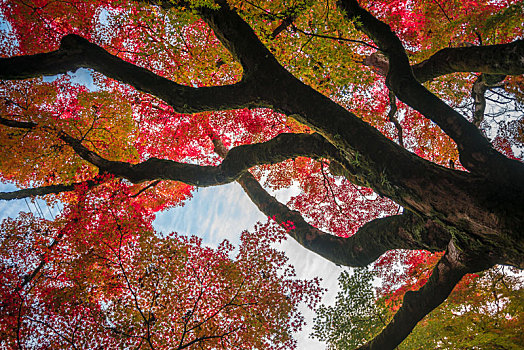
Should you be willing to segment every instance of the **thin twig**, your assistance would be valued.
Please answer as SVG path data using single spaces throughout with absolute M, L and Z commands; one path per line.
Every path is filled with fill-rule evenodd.
M 395 115 L 396 115 L 397 110 L 396 99 L 394 92 L 390 90 L 389 93 L 389 97 L 390 111 L 389 111 L 387 116 L 389 121 L 392 122 L 397 130 L 398 134 L 398 141 L 400 145 L 404 148 L 403 137 L 403 129 Z
M 433 2 L 437 4 L 437 5 L 440 9 L 444 15 L 451 24 L 452 21 L 450 17 L 449 17 L 444 9 L 437 0 L 433 0 Z
M 293 30 L 294 30 L 307 36 L 334 40 L 355 43 L 364 45 L 374 49 L 378 51 L 382 51 L 379 48 L 373 45 L 361 40 L 357 40 L 340 37 L 340 36 L 336 37 L 327 35 L 311 33 L 300 29 L 294 25 L 292 25 Z
M 150 188 L 154 187 L 160 183 L 161 181 L 162 180 L 158 180 L 151 182 L 151 183 L 143 188 L 134 195 L 131 196 L 131 198 L 135 198 L 137 197 L 144 192 Z

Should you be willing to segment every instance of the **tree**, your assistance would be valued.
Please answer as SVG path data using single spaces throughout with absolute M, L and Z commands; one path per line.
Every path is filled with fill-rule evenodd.
M 517 331 L 522 323 L 522 280 L 505 274 L 500 268 L 494 268 L 480 273 L 480 275 L 468 284 L 461 285 L 440 307 L 436 309 L 416 327 L 408 339 L 398 348 L 403 349 L 421 349 L 428 345 L 436 349 L 469 349 L 473 348 L 484 349 L 517 349 L 521 347 L 523 337 L 521 333 Z M 432 339 L 428 341 L 428 335 Z
M 434 348 L 432 349 L 520 349 L 522 342 L 522 335 L 520 331 L 522 322 L 522 278 L 505 274 L 503 267 L 498 267 L 461 281 L 450 297 L 421 321 L 407 338 L 397 349 L 401 350 Z M 359 268 L 351 275 L 344 270 L 339 277 L 339 283 L 341 290 L 337 295 L 335 306 L 321 306 L 316 319 L 313 336 L 326 341 L 330 349 L 349 349 L 364 343 L 378 333 L 383 326 L 392 316 L 401 304 L 398 291 L 403 296 L 406 291 L 405 285 L 400 289 L 383 295 L 384 289 L 380 287 L 376 294 L 372 283 L 374 278 L 378 278 L 380 269 Z M 416 287 L 408 283 L 408 290 Z M 368 331 L 362 332 L 363 324 Z
M 388 313 L 381 309 L 378 302 L 375 298 L 372 285 L 373 279 L 376 275 L 373 270 L 368 271 L 366 267 L 353 269 L 353 275 L 347 271 L 343 271 L 338 278 L 340 290 L 336 297 L 335 305 L 331 306 L 321 305 L 318 309 L 312 336 L 327 342 L 329 349 L 352 349 L 363 344 L 377 334 L 386 324 Z
M 1 3 L 12 30 L 0 62 L 0 78 L 5 80 L 2 116 L 2 177 L 28 189 L 2 194 L 2 199 L 59 193 L 60 200 L 71 201 L 67 193 L 79 185 L 93 188 L 106 173 L 133 183 L 142 206 L 156 210 L 168 208 L 187 196 L 191 186 L 215 186 L 237 180 L 259 209 L 282 226 L 298 243 L 339 265 L 366 266 L 386 252 L 397 249 L 444 252 L 426 283 L 419 290 L 406 293 L 392 321 L 362 349 L 392 349 L 402 342 L 423 317 L 445 300 L 464 275 L 485 270 L 498 263 L 523 268 L 522 212 L 524 167 L 512 149 L 522 143 L 522 117 L 512 115 L 511 109 L 521 109 L 523 76 L 522 3 L 517 1 L 479 2 L 366 1 L 342 0 L 336 2 L 296 1 L 146 1 L 54 2 L 36 1 L 32 3 L 11 1 Z M 60 74 L 80 68 L 91 68 L 99 90 L 90 92 L 71 83 L 66 75 L 52 82 L 32 78 Z M 260 183 L 263 179 L 266 188 L 277 188 L 297 182 L 304 192 L 287 205 L 277 202 Z M 497 100 L 509 106 L 489 142 L 486 117 L 497 117 L 485 107 L 488 100 Z M 462 107 L 468 102 L 472 113 Z
M 107 181 L 93 190 L 77 189 L 77 201 L 52 222 L 37 218 L 30 214 L 22 214 L 19 218 L 6 220 L 2 227 L 1 256 L 2 276 L 0 312 L 0 338 L 4 348 L 140 348 L 213 349 L 254 348 L 285 349 L 294 347 L 293 332 L 300 328 L 304 321 L 297 309 L 299 303 L 305 302 L 311 307 L 317 302 L 321 291 L 316 280 L 308 281 L 296 280 L 284 254 L 270 246 L 285 237 L 285 233 L 268 224 L 255 233 L 243 232 L 238 252 L 226 240 L 216 249 L 207 247 L 195 236 L 162 235 L 151 228 L 152 213 L 129 199 L 128 189 L 121 182 Z

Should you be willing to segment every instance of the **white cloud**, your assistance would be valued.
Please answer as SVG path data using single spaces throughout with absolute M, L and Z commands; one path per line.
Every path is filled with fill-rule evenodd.
M 198 192 L 194 192 L 194 197 L 182 207 L 178 207 L 158 214 L 154 224 L 156 229 L 165 233 L 173 231 L 183 234 L 192 234 L 203 238 L 205 244 L 215 247 L 225 239 L 235 244 L 239 243 L 240 232 L 252 228 L 257 221 L 265 221 L 266 217 L 262 214 L 250 200 L 237 183 L 232 183 L 227 185 L 217 187 L 199 188 Z

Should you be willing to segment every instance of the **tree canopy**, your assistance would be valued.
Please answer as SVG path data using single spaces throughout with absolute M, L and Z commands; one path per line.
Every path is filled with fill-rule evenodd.
M 321 291 L 315 281 L 297 281 L 269 242 L 282 238 L 270 224 L 259 226 L 255 235 L 245 235 L 236 257 L 227 242 L 212 252 L 197 240 L 158 234 L 150 227 L 155 212 L 182 204 L 195 188 L 238 182 L 255 205 L 297 243 L 336 264 L 362 268 L 401 249 L 439 254 L 432 271 L 416 283 L 417 289 L 406 292 L 389 323 L 358 349 L 394 349 L 426 315 L 441 304 L 466 274 L 478 273 L 499 264 L 523 269 L 524 167 L 522 163 L 524 83 L 523 3 L 519 1 L 427 1 L 201 0 L 99 0 L 95 1 L 1 0 L 0 180 L 17 184 L 19 191 L 0 193 L 0 200 L 44 196 L 49 203 L 64 202 L 65 210 L 51 223 L 24 214 L 3 224 L 1 237 L 3 320 L 0 329 L 13 347 L 25 348 L 34 340 L 27 334 L 54 334 L 44 346 L 84 347 L 130 344 L 141 347 L 234 348 L 244 343 L 256 348 L 294 346 L 289 333 L 302 325 L 295 306 L 303 299 L 313 304 Z M 302 192 L 285 204 L 275 200 L 270 191 L 296 185 Z M 78 83 L 67 73 L 89 68 L 90 88 Z

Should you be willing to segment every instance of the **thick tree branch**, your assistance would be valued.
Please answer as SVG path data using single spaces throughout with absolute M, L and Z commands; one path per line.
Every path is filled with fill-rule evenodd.
M 49 75 L 63 74 L 81 68 L 91 68 L 109 77 L 130 85 L 143 92 L 149 93 L 164 100 L 180 113 L 193 113 L 214 110 L 222 110 L 264 106 L 254 92 L 253 84 L 243 81 L 233 85 L 195 88 L 178 84 L 170 80 L 157 75 L 148 70 L 125 61 L 109 53 L 102 48 L 77 35 L 69 34 L 62 39 L 59 50 L 47 53 L 6 58 L 0 58 L 0 79 L 7 80 L 17 80 Z
M 303 83 L 280 65 L 273 55 L 258 38 L 251 27 L 223 0 L 216 0 L 219 9 L 213 9 L 206 7 L 196 9 L 199 14 L 214 31 L 216 36 L 227 49 L 243 64 L 246 74 L 246 81 L 253 81 L 259 97 L 268 107 L 291 116 L 322 134 L 326 139 L 344 152 L 352 155 L 356 153 L 374 156 L 378 154 L 379 162 L 383 161 L 382 155 L 388 152 L 394 153 L 396 145 L 373 128 L 363 122 L 356 116 L 345 109 Z M 183 1 L 149 0 L 150 3 L 159 5 L 166 9 L 185 4 Z M 407 158 L 414 158 L 406 151 L 401 162 L 397 159 L 396 166 Z M 378 168 L 389 168 L 383 164 L 373 164 Z M 368 169 L 359 172 L 367 175 Z M 366 160 L 361 157 L 363 165 Z M 375 181 L 369 180 L 375 185 Z
M 484 257 L 478 257 L 474 260 L 469 259 L 465 254 L 454 246 L 453 242 L 450 242 L 446 253 L 437 264 L 433 270 L 432 275 L 423 287 L 415 292 L 409 291 L 405 294 L 402 306 L 397 312 L 390 323 L 383 329 L 381 333 L 368 343 L 358 348 L 358 350 L 393 350 L 408 336 L 419 321 L 442 303 L 465 274 L 475 272 L 486 269 L 494 265 Z
M 475 72 L 487 74 L 506 75 L 517 75 L 524 74 L 524 40 L 518 40 L 507 44 L 453 48 L 446 48 L 439 51 L 426 60 L 412 66 L 413 73 L 418 81 L 422 83 L 443 75 L 459 72 Z
M 395 68 L 390 70 L 389 79 L 396 82 L 398 89 L 404 89 L 411 102 L 433 119 L 442 121 L 448 129 L 454 131 L 462 155 L 461 162 L 475 170 L 477 174 L 459 172 L 439 167 L 412 154 L 385 137 L 358 117 L 297 79 L 271 58 L 257 68 L 252 76 L 256 78 L 257 92 L 263 101 L 269 101 L 274 109 L 282 112 L 311 127 L 338 149 L 343 159 L 342 166 L 354 181 L 372 188 L 378 193 L 388 197 L 412 211 L 447 225 L 458 225 L 468 233 L 488 236 L 501 231 L 501 225 L 512 224 L 494 221 L 476 208 L 492 207 L 494 200 L 510 185 L 516 197 L 521 196 L 524 186 L 521 180 L 524 176 L 524 167 L 518 162 L 510 160 L 494 150 L 477 128 L 420 85 L 413 76 L 408 60 L 401 43 L 388 27 L 361 9 L 355 1 L 345 0 L 362 12 L 359 21 L 370 25 L 376 35 L 371 37 L 389 57 Z M 250 45 L 264 50 L 263 45 L 239 15 L 225 6 L 219 10 L 206 9 L 203 16 L 226 47 L 238 45 L 236 52 L 242 55 L 254 55 L 259 51 L 249 52 L 242 41 L 253 41 Z M 515 210 L 504 203 L 492 209 L 499 213 Z M 485 194 L 478 191 L 479 187 L 485 188 Z
M 250 173 L 244 173 L 237 181 L 248 195 L 253 202 L 262 212 L 288 230 L 289 235 L 305 248 L 314 252 L 336 264 L 357 267 L 366 266 L 374 261 L 387 251 L 394 249 L 426 249 L 432 251 L 440 251 L 444 249 L 450 238 L 449 233 L 437 224 L 431 221 L 425 221 L 411 214 L 405 214 L 377 219 L 367 223 L 359 229 L 355 235 L 347 238 L 335 236 L 324 232 L 307 223 L 299 212 L 290 209 L 268 194 Z M 417 234 L 421 235 L 416 239 L 415 238 Z
M 524 57 L 524 40 L 519 40 L 506 44 L 502 44 L 482 46 L 475 46 L 451 48 L 445 48 L 439 51 L 427 59 L 417 64 L 411 66 L 414 75 L 417 81 L 423 83 L 444 75 L 460 72 L 472 72 L 495 76 L 512 75 L 517 75 L 524 74 L 524 62 L 521 57 Z M 365 58 L 364 64 L 374 67 L 380 75 L 386 76 L 389 68 L 389 60 L 378 51 Z
M 386 196 L 415 211 L 426 213 L 427 208 L 421 209 L 411 205 L 417 200 L 409 197 L 416 193 L 417 198 L 429 198 L 428 187 L 417 186 L 420 179 L 414 179 L 414 173 L 431 173 L 432 181 L 440 182 L 451 174 L 444 174 L 442 169 L 415 156 L 385 137 L 353 114 L 323 95 L 304 84 L 276 63 L 267 65 L 269 74 L 256 74 L 257 82 L 262 87 L 273 87 L 258 89 L 262 100 L 271 102 L 273 108 L 293 117 L 318 132 L 339 150 L 345 159 L 344 166 L 352 175 L 354 181 L 372 188 L 378 193 Z M 225 10 L 219 16 L 229 17 L 212 23 L 212 27 L 224 44 L 235 45 L 237 40 L 257 41 L 251 45 L 258 46 L 262 45 L 252 30 L 246 30 L 246 36 L 242 36 L 243 32 L 237 32 L 228 26 L 229 21 L 236 23 L 243 20 L 233 11 Z M 208 18 L 214 10 L 208 9 Z M 239 24 L 236 28 L 248 28 Z M 242 52 L 246 55 L 254 53 Z M 478 133 L 477 129 L 472 127 Z
M 429 220 L 425 221 L 408 212 L 404 214 L 374 220 L 361 227 L 355 235 L 347 238 L 335 236 L 322 231 L 306 222 L 300 213 L 290 209 L 285 205 L 279 202 L 264 189 L 251 173 L 245 172 L 237 181 L 256 206 L 266 215 L 273 219 L 288 231 L 289 235 L 304 247 L 337 264 L 351 266 L 365 266 L 374 261 L 384 253 L 392 249 L 426 249 L 432 251 L 443 251 L 451 237 L 449 233 L 439 225 Z M 220 140 L 212 135 L 212 140 L 217 154 L 226 158 L 229 154 Z
M 391 30 L 389 26 L 374 17 L 360 6 L 356 0 L 339 0 L 338 4 L 345 15 L 356 23 L 358 28 L 368 35 L 381 49 L 387 56 L 389 60 L 389 68 L 386 83 L 395 93 L 398 98 L 420 112 L 426 117 L 433 121 L 447 134 L 454 140 L 458 147 L 462 164 L 469 170 L 497 180 L 509 183 L 515 183 L 524 177 L 524 166 L 518 162 L 509 159 L 496 151 L 475 126 L 441 100 L 426 89 L 416 80 L 411 69 L 408 58 L 402 44 L 399 39 Z
M 80 141 L 62 132 L 59 137 L 74 149 L 77 154 L 85 160 L 96 166 L 103 172 L 109 173 L 119 177 L 123 177 L 135 183 L 146 181 L 163 180 L 174 180 L 201 187 L 220 185 L 234 181 L 250 168 L 256 165 L 267 164 L 274 164 L 292 158 L 300 156 L 306 156 L 316 158 L 333 158 L 339 153 L 336 149 L 318 134 L 281 134 L 267 142 L 249 145 L 244 145 L 233 148 L 219 166 L 204 166 L 182 163 L 164 159 L 152 158 L 137 164 L 108 160 L 82 145 Z
M 0 117 L 0 124 L 6 126 L 10 127 L 27 129 L 31 129 L 37 126 L 37 124 L 32 122 L 17 121 Z
M 247 76 L 251 76 L 251 72 L 257 72 L 257 75 L 265 74 L 270 70 L 278 68 L 283 69 L 270 51 L 258 38 L 251 27 L 232 9 L 225 0 L 216 0 L 220 7 L 217 11 L 204 7 L 199 9 L 199 14 L 204 20 L 214 31 L 216 36 L 222 43 L 241 63 Z

